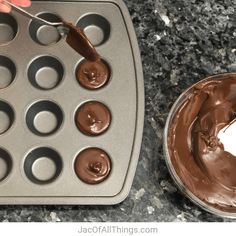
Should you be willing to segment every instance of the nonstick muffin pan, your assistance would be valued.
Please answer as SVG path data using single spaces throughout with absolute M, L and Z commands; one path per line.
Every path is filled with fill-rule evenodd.
M 14 11 L 10 14 L 0 14 L 0 204 L 112 204 L 119 203 L 128 195 L 133 179 L 138 160 L 142 136 L 144 113 L 144 93 L 142 69 L 138 46 L 132 23 L 125 4 L 121 1 L 66 1 L 62 2 L 52 1 L 34 1 L 28 11 L 50 21 L 58 21 L 64 19 L 78 26 L 82 27 L 102 58 L 102 62 L 108 67 L 109 73 L 108 79 L 100 86 L 96 86 L 92 89 L 85 86 L 76 78 L 76 74 L 80 67 L 81 63 L 85 63 L 84 59 L 65 43 L 65 39 L 59 35 L 55 29 L 30 20 Z M 98 120 L 94 119 L 90 113 L 85 112 L 91 108 Z M 89 130 L 82 126 L 88 122 L 92 128 Z M 85 123 L 83 119 L 88 119 Z

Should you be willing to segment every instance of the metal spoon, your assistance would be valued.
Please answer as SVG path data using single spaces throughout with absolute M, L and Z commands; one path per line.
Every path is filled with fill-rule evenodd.
M 59 33 L 62 37 L 66 35 L 66 42 L 76 51 L 83 56 L 88 60 L 93 61 L 99 60 L 101 58 L 100 57 L 96 50 L 87 37 L 84 33 L 83 29 L 77 28 L 73 25 L 65 21 L 59 22 L 50 22 L 34 15 L 30 13 L 10 2 L 6 0 L 2 0 L 7 4 L 8 4 L 15 10 L 21 14 L 29 18 L 37 21 L 41 23 L 41 24 L 45 24 L 51 26 L 56 27 Z
M 33 15 L 20 7 L 6 0 L 3 0 L 4 3 L 5 1 L 5 3 L 10 5 L 13 9 L 25 16 L 31 19 L 36 20 L 40 22 L 42 25 L 42 23 L 47 25 L 56 27 L 61 26 L 65 25 L 64 24 L 63 22 L 50 22 L 41 18 L 37 16 Z

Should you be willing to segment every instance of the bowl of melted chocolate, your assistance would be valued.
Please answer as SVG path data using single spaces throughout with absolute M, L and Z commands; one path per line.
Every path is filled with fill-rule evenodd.
M 204 209 L 214 214 L 227 217 L 236 217 L 236 146 L 234 143 L 236 136 L 236 73 L 227 73 L 209 77 L 195 84 L 181 94 L 173 106 L 168 117 L 164 133 L 164 149 L 167 165 L 174 180 L 183 193 L 185 193 L 191 200 Z

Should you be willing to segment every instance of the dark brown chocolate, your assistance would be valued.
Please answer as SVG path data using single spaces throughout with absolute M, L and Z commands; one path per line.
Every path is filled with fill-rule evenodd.
M 108 66 L 102 61 L 100 60 L 93 62 L 86 60 L 85 60 L 81 63 L 80 63 L 76 71 L 76 77 L 79 83 L 84 87 L 91 90 L 97 89 L 103 87 L 107 82 L 109 78 L 110 74 Z
M 100 57 L 95 48 L 89 40 L 85 34 L 83 29 L 78 27 L 76 27 L 72 24 L 64 21 L 64 25 L 69 29 L 69 32 L 66 38 L 66 42 L 76 51 L 86 59 L 90 61 L 96 61 L 100 59 Z
M 105 180 L 108 176 L 110 172 L 111 168 L 111 164 L 110 159 L 106 152 L 98 148 L 90 148 L 83 150 L 76 158 L 74 168 L 77 176 L 84 182 L 90 184 L 97 184 Z
M 100 135 L 101 134 L 105 132 L 108 128 L 111 122 L 111 115 L 109 109 L 103 104 L 99 102 L 93 101 L 84 104 L 80 107 L 76 113 L 75 118 L 75 122 L 80 131 L 87 135 L 94 136 Z
M 168 135 L 168 146 L 171 162 L 177 174 L 186 188 L 196 196 L 207 204 L 226 212 L 236 212 L 236 157 L 224 150 L 224 146 L 220 141 L 218 137 L 219 131 L 230 124 L 235 118 L 236 106 L 236 74 L 225 74 L 217 77 L 217 79 L 207 79 L 200 82 L 191 88 L 186 94 L 187 98 L 177 111 L 173 119 Z

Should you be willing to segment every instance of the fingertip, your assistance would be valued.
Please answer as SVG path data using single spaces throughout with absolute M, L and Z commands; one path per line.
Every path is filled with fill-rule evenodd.
M 21 7 L 29 7 L 31 5 L 31 1 L 29 0 L 11 0 L 13 3 Z
M 25 1 L 22 1 L 21 6 L 23 7 L 27 7 L 31 6 L 31 1 L 27 0 L 23 0 Z
M 0 12 L 9 13 L 11 11 L 11 7 L 7 5 L 3 4 L 0 4 Z

